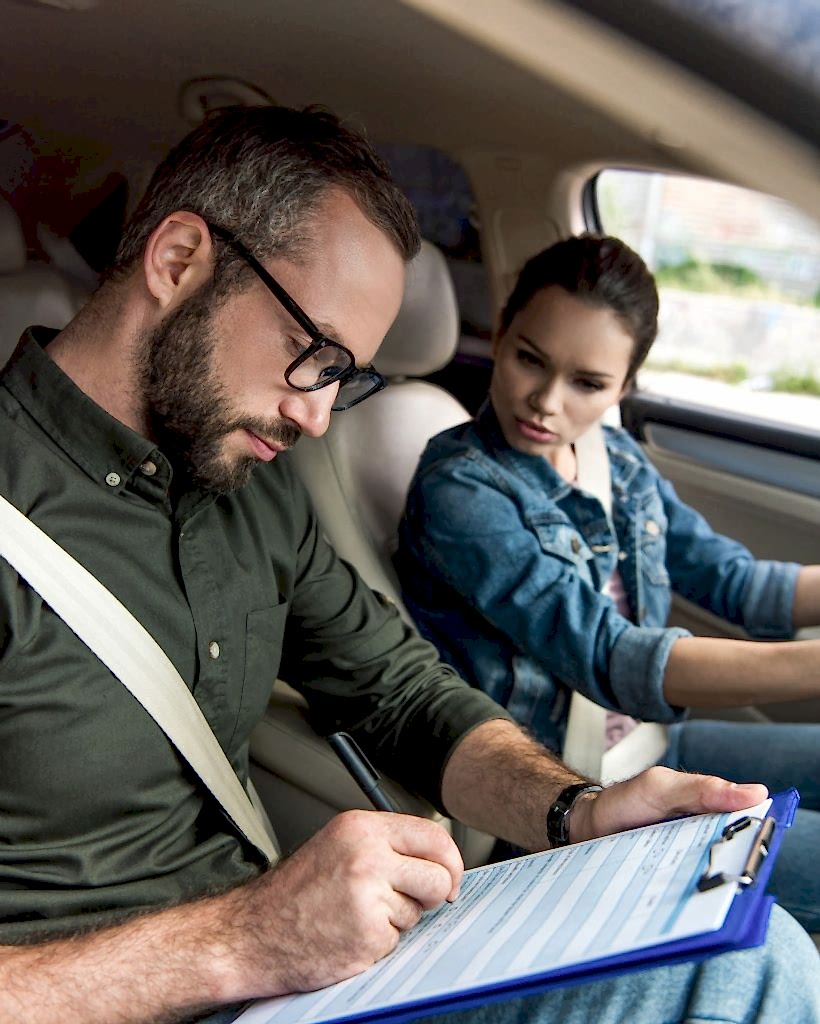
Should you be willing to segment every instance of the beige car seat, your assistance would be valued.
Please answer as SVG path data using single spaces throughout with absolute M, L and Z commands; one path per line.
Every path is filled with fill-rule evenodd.
M 77 285 L 49 264 L 43 262 L 28 260 L 25 238 L 18 216 L 7 200 L 0 195 L 0 367 L 7 361 L 24 330 L 33 324 L 62 329 L 74 315 L 88 296 L 79 289 Z
M 453 358 L 459 337 L 459 318 L 454 290 L 444 258 L 432 244 L 425 242 L 418 257 L 408 266 L 406 291 L 401 309 L 377 356 L 376 365 L 389 381 L 389 387 L 351 410 L 333 416 L 328 433 L 320 439 L 302 438 L 290 456 L 310 492 L 326 534 L 342 557 L 354 564 L 366 582 L 392 602 L 409 622 L 391 560 L 410 482 L 426 443 L 435 433 L 469 419 L 468 411 L 448 392 L 419 378 L 440 369 Z M 286 852 L 343 808 L 369 806 L 325 742 L 309 726 L 302 697 L 278 681 L 266 716 L 251 739 L 252 775 L 272 818 L 282 849 Z M 484 862 L 493 844 L 490 838 L 453 822 L 451 828 L 469 867 Z M 433 808 L 388 782 L 402 807 L 415 813 L 433 814 Z

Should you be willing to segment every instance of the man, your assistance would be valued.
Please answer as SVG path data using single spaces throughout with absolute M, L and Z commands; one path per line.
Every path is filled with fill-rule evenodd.
M 380 382 L 369 365 L 400 305 L 405 264 L 419 245 L 411 211 L 365 142 L 326 113 L 268 109 L 225 111 L 189 135 L 160 166 L 123 239 L 117 264 L 96 296 L 63 332 L 28 331 L 3 374 L 0 396 L 0 491 L 93 572 L 149 630 L 179 669 L 241 778 L 247 776 L 247 743 L 277 673 L 304 691 L 321 723 L 353 731 L 392 774 L 410 781 L 454 817 L 532 849 L 546 848 L 545 813 L 576 776 L 526 737 L 488 697 L 464 685 L 329 549 L 284 453 L 303 434 L 322 435 L 333 410 L 365 398 Z M 0 694 L 0 886 L 0 1020 L 95 1024 L 202 1019 L 231 1020 L 250 998 L 315 988 L 358 973 L 388 952 L 425 909 L 457 896 L 462 866 L 456 846 L 437 824 L 407 816 L 354 811 L 340 816 L 276 869 L 265 872 L 140 705 L 5 562 L 0 567 Z M 465 1021 L 714 1020 L 820 1020 L 816 954 L 804 934 L 784 913 L 774 915 L 767 948 L 566 991 L 462 1015 Z M 567 820 L 574 841 L 690 811 L 742 808 L 764 797 L 764 789 L 655 769 L 627 783 L 580 797 Z

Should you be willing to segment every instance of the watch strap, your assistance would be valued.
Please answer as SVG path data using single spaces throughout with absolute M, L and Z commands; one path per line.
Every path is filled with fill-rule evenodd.
M 546 822 L 547 837 L 552 848 L 567 846 L 569 842 L 569 814 L 579 797 L 586 793 L 602 791 L 603 787 L 599 785 L 590 783 L 575 783 L 564 788 L 550 807 L 547 813 Z

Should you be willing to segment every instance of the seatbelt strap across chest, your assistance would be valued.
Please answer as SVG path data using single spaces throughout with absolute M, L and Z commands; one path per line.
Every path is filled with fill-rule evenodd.
M 666 726 L 653 722 L 643 722 L 612 748 L 606 750 L 606 710 L 575 690 L 572 695 L 562 756 L 567 763 L 581 773 L 608 783 L 629 777 L 656 763 L 663 756 L 668 743 Z M 611 469 L 602 426 L 597 422 L 575 442 L 578 487 L 597 498 L 605 511 L 613 537 Z
M 562 755 L 564 761 L 580 773 L 596 779 L 601 778 L 606 741 L 606 709 L 575 690 L 571 696 L 569 713 Z M 596 497 L 601 504 L 610 523 L 612 506 L 610 465 L 601 426 L 597 423 L 575 441 L 576 467 L 576 483 L 579 488 Z
M 199 777 L 246 840 L 271 864 L 279 858 L 276 846 L 194 698 L 169 658 L 149 633 L 103 584 L 0 494 L 0 556 L 4 557 L 136 698 Z

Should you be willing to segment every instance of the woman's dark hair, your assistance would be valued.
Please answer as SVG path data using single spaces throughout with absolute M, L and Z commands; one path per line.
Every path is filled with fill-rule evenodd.
M 610 309 L 617 315 L 634 340 L 633 352 L 627 375 L 627 381 L 631 380 L 645 359 L 655 339 L 657 331 L 658 297 L 653 276 L 640 256 L 622 241 L 613 237 L 584 234 L 559 241 L 529 260 L 521 271 L 515 286 L 501 314 L 500 329 L 502 334 L 508 329 L 516 314 L 528 304 L 536 293 L 555 284 L 589 305 Z
M 228 107 L 212 115 L 173 148 L 158 167 L 124 234 L 109 278 L 115 279 L 129 273 L 140 259 L 149 236 L 165 217 L 179 209 L 193 212 L 233 233 L 260 261 L 276 256 L 296 257 L 310 245 L 311 218 L 316 216 L 329 189 L 347 190 L 370 221 L 388 236 L 405 262 L 418 252 L 420 241 L 414 209 L 392 179 L 387 166 L 363 135 L 320 106 L 299 110 L 283 107 Z M 240 272 L 245 264 L 227 245 L 217 246 L 217 269 L 222 275 L 232 262 Z

